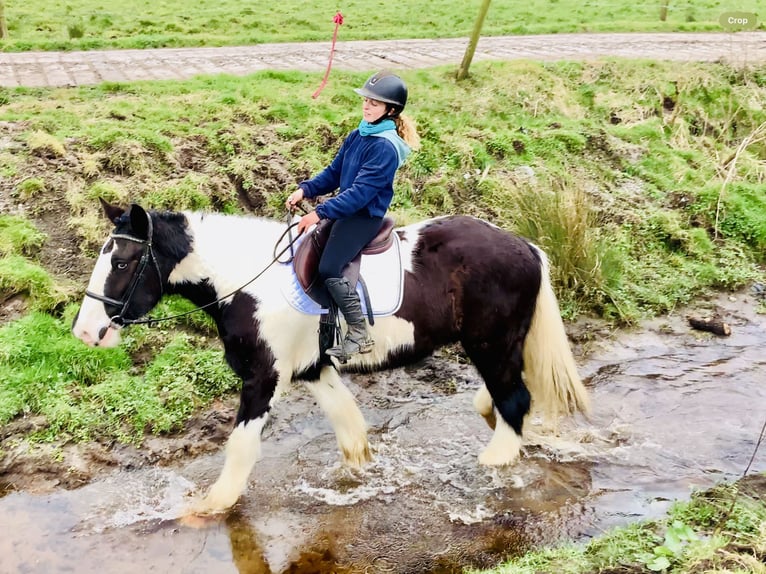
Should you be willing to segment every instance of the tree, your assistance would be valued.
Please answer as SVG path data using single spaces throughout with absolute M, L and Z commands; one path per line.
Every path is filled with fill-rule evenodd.
M 4 39 L 8 38 L 8 33 L 7 24 L 5 16 L 5 0 L 0 0 L 0 39 Z
M 474 29 L 459 69 L 457 73 L 457 79 L 461 80 L 467 77 L 469 68 L 475 52 L 476 47 L 478 43 L 483 25 L 484 20 L 488 11 L 491 0 L 483 0 L 479 15 L 474 26 Z

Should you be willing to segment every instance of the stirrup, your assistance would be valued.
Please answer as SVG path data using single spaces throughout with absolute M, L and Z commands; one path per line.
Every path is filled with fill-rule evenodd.
M 346 334 L 346 338 L 339 344 L 326 350 L 325 353 L 329 356 L 337 358 L 341 363 L 345 363 L 352 357 L 358 354 L 366 354 L 372 351 L 375 343 L 370 337 L 360 343 L 351 339 Z M 356 349 L 347 350 L 347 345 L 351 344 L 354 345 Z

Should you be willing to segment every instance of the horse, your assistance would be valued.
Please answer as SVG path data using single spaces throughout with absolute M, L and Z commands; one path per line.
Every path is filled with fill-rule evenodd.
M 499 466 L 511 464 L 520 456 L 523 422 L 532 407 L 554 417 L 588 411 L 588 394 L 579 376 L 549 277 L 548 259 L 541 248 L 484 220 L 469 216 L 441 216 L 394 229 L 400 246 L 404 280 L 401 304 L 393 314 L 376 318 L 369 330 L 375 342 L 372 352 L 355 356 L 344 365 L 320 355 L 317 334 L 320 318 L 291 307 L 279 287 L 279 264 L 274 264 L 274 247 L 284 235 L 285 222 L 247 215 L 147 210 L 135 203 L 126 209 L 101 200 L 103 211 L 114 227 L 98 255 L 85 295 L 72 326 L 72 334 L 90 346 L 111 347 L 119 344 L 121 327 L 142 321 L 165 294 L 179 294 L 207 312 L 216 323 L 227 363 L 243 382 L 234 427 L 226 442 L 224 463 L 216 482 L 193 504 L 192 513 L 202 515 L 223 512 L 235 504 L 244 491 L 261 451 L 261 433 L 272 408 L 293 382 L 305 384 L 330 422 L 344 463 L 357 468 L 372 460 L 365 421 L 353 395 L 341 378 L 341 372 L 366 372 L 394 368 L 422 360 L 442 346 L 460 343 L 484 382 L 473 398 L 473 405 L 495 431 L 477 459 L 480 465 Z

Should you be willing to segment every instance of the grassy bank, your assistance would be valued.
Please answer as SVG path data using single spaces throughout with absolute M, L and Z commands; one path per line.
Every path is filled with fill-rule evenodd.
M 330 41 L 336 5 L 292 0 L 271 4 L 250 4 L 228 0 L 215 2 L 204 0 L 191 4 L 177 0 L 170 0 L 159 3 L 140 0 L 114 2 L 107 5 L 94 0 L 29 0 L 23 3 L 8 3 L 6 8 L 9 36 L 0 46 L 7 51 L 242 45 L 271 42 Z M 533 0 L 524 3 L 492 2 L 482 31 L 487 35 L 622 31 L 722 31 L 719 19 L 722 13 L 734 11 L 758 13 L 759 3 L 755 0 L 737 0 L 725 3 L 717 0 L 632 3 L 609 0 L 582 3 L 572 0 Z M 340 38 L 346 40 L 412 38 L 441 38 L 469 36 L 479 11 L 481 0 L 429 0 L 427 15 L 418 0 L 403 0 L 394 4 L 369 0 L 351 0 L 338 6 L 344 17 Z
M 410 110 L 423 137 L 423 147 L 400 172 L 392 213 L 402 223 L 445 213 L 473 213 L 534 240 L 549 252 L 565 319 L 594 314 L 619 324 L 666 312 L 713 289 L 736 288 L 761 278 L 766 247 L 765 134 L 766 69 L 740 71 L 716 64 L 667 64 L 608 61 L 584 64 L 493 63 L 477 65 L 470 81 L 456 84 L 447 68 L 405 73 L 412 94 Z M 5 90 L 0 93 L 0 191 L 6 215 L 0 217 L 0 283 L 6 319 L 0 333 L 0 385 L 0 425 L 24 416 L 41 416 L 35 439 L 102 437 L 139 441 L 144 433 L 180 429 L 189 413 L 236 386 L 224 367 L 211 326 L 196 316 L 175 326 L 184 336 L 171 344 L 167 332 L 134 327 L 125 347 L 107 352 L 87 349 L 71 340 L 69 325 L 85 286 L 94 255 L 108 231 L 96 198 L 166 209 L 211 209 L 281 217 L 284 197 L 301 180 L 327 164 L 347 132 L 359 122 L 359 101 L 351 88 L 364 82 L 364 75 L 338 74 L 319 100 L 309 98 L 320 77 L 314 75 L 263 72 L 248 78 L 217 77 L 178 82 L 102 86 L 60 90 Z M 170 369 L 161 365 L 182 365 L 192 350 L 200 360 L 186 368 Z M 172 300 L 164 304 L 175 311 L 186 303 Z
M 766 501 L 764 495 L 766 475 L 754 475 L 733 485 L 721 485 L 708 491 L 696 493 L 689 502 L 675 503 L 665 519 L 637 524 L 610 532 L 586 544 L 576 545 L 571 544 L 529 553 L 491 570 L 483 571 L 483 574 L 532 574 L 545 573 L 568 574 L 635 574 L 647 572 L 672 572 L 676 574 L 766 574 Z M 482 574 L 472 570 L 470 574 Z

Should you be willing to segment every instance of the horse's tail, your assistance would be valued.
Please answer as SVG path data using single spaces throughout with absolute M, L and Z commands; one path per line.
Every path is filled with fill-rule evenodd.
M 523 353 L 525 381 L 533 399 L 533 408 L 539 409 L 555 420 L 560 413 L 588 412 L 589 400 L 587 392 L 579 376 L 561 316 L 557 300 L 550 282 L 548 258 L 542 250 L 535 247 L 541 262 L 541 282 L 536 302 L 536 306 L 529 331 L 526 338 Z

